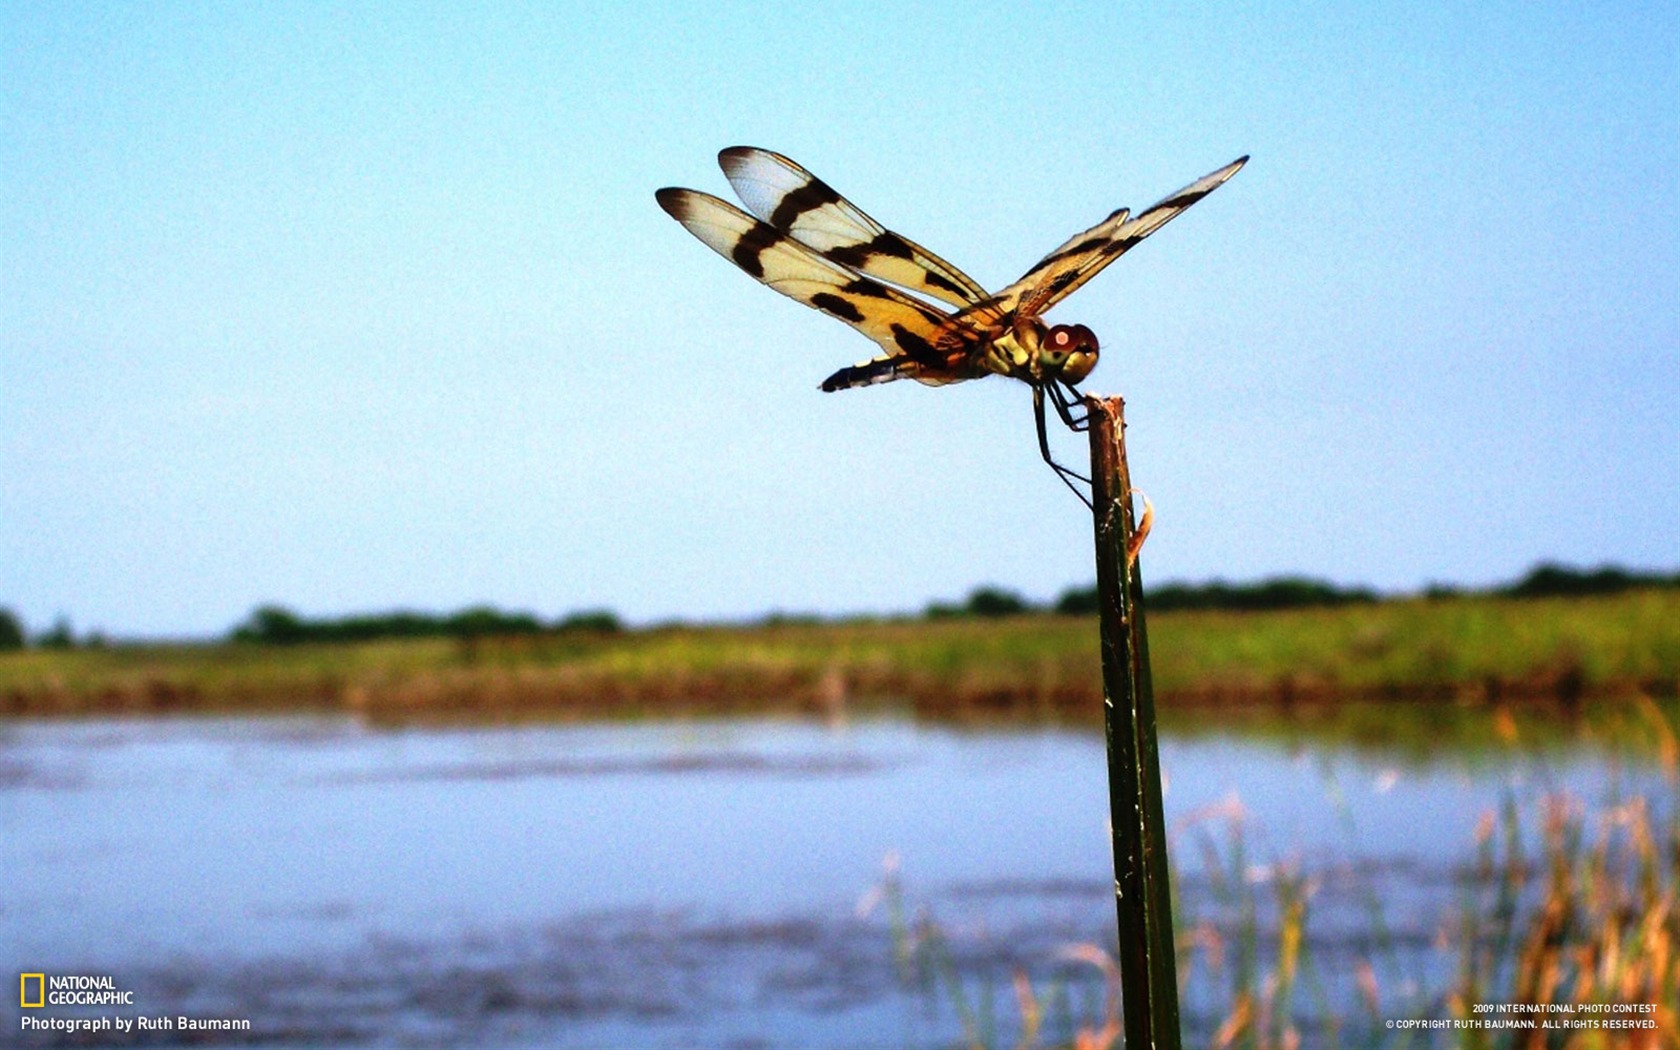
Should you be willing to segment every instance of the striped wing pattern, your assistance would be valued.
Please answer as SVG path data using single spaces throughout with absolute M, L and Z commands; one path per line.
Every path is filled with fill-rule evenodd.
M 885 228 L 798 164 L 773 151 L 737 146 L 720 152 L 720 167 L 751 214 L 707 193 L 674 187 L 657 190 L 658 203 L 697 238 L 756 279 L 787 296 L 848 323 L 882 347 L 887 354 L 833 374 L 821 386 L 831 390 L 910 377 L 931 385 L 988 375 L 980 360 L 991 343 L 1022 322 L 1035 320 L 1131 248 L 1224 183 L 1248 161 L 1247 155 L 1191 183 L 1134 216 L 1122 208 L 1045 256 L 1013 284 L 994 295 L 942 258 Z M 917 293 L 957 308 L 955 313 L 897 288 Z
M 959 307 L 986 298 L 982 286 L 934 253 L 885 228 L 794 161 L 775 152 L 749 147 L 734 147 L 720 152 L 719 165 L 749 212 L 828 259 L 878 279 Z
M 1228 180 L 1248 161 L 1246 155 L 1179 190 L 1133 216 L 1124 208 L 1117 210 L 1099 224 L 1075 236 L 1045 256 L 1013 284 L 956 315 L 951 325 L 978 329 L 991 336 L 1008 329 L 1016 318 L 1039 317 L 1088 281 L 1110 263 Z
M 933 342 L 948 318 L 942 309 L 865 277 L 852 268 L 832 260 L 788 234 L 711 195 L 694 190 L 667 188 L 656 193 L 661 207 L 700 240 L 748 274 L 777 291 L 847 323 L 889 351 L 879 362 L 901 364 L 868 381 L 879 382 L 907 374 L 917 367 L 937 368 L 945 366 L 949 355 L 935 351 Z

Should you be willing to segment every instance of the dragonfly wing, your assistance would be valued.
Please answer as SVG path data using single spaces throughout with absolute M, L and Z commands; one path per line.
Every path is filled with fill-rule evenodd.
M 721 168 L 749 212 L 828 259 L 875 278 L 960 307 L 984 298 L 985 292 L 972 278 L 930 251 L 884 227 L 790 158 L 771 151 L 750 147 L 733 147 L 718 154 Z
M 883 347 L 888 355 L 869 364 L 892 361 L 903 365 L 885 379 L 915 374 L 916 370 L 948 369 L 952 354 L 935 346 L 948 317 L 942 309 L 886 286 L 828 258 L 786 233 L 709 194 L 687 189 L 666 188 L 655 194 L 662 208 L 701 241 L 770 288 L 847 323 Z
M 1075 236 L 1040 260 L 1018 281 L 996 295 L 995 311 L 1026 317 L 1038 317 L 1089 280 L 1110 263 L 1228 180 L 1248 161 L 1247 155 L 1178 190 L 1134 216 L 1122 208 L 1094 227 Z

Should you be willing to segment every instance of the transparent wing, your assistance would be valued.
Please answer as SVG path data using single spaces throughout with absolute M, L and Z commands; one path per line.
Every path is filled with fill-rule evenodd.
M 946 323 L 947 314 L 938 307 L 888 287 L 822 255 L 808 245 L 713 196 L 689 189 L 665 188 L 655 194 L 662 208 L 697 238 L 751 276 L 775 290 L 849 324 L 887 350 L 890 358 L 908 357 L 911 362 L 944 363 L 949 355 L 935 350 L 933 341 Z
M 1227 181 L 1249 160 L 1246 155 L 1188 185 L 1132 217 L 1127 209 L 1119 209 L 1098 225 L 1074 237 L 1041 259 L 1017 282 L 959 314 L 957 318 L 980 329 L 992 329 L 1014 317 L 1037 317 L 1083 285 L 1111 262 Z
M 750 147 L 734 147 L 720 152 L 719 165 L 749 212 L 829 260 L 900 287 L 961 307 L 985 298 L 985 292 L 977 282 L 935 254 L 885 228 L 791 159 L 771 151 Z

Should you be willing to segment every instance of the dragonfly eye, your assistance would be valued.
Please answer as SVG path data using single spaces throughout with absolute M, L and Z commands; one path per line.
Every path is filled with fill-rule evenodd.
M 1098 354 L 1098 342 L 1094 333 L 1082 324 L 1054 326 L 1046 335 L 1041 345 L 1041 352 L 1047 365 L 1069 383 L 1077 383 L 1084 379 L 1095 366 Z
M 1051 351 L 1061 353 L 1070 353 L 1080 350 L 1097 351 L 1098 343 L 1096 336 L 1088 327 L 1081 324 L 1074 325 L 1058 325 L 1051 328 L 1044 342 L 1044 346 Z

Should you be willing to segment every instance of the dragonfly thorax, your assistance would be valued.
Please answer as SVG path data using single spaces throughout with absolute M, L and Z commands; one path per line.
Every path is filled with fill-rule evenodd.
M 985 353 L 985 366 L 991 371 L 1038 385 L 1057 380 L 1069 384 L 1078 384 L 1095 368 L 1099 352 L 1098 341 L 1091 329 L 1081 324 L 1048 326 L 1040 319 L 1017 320 L 1009 331 L 992 342 Z

